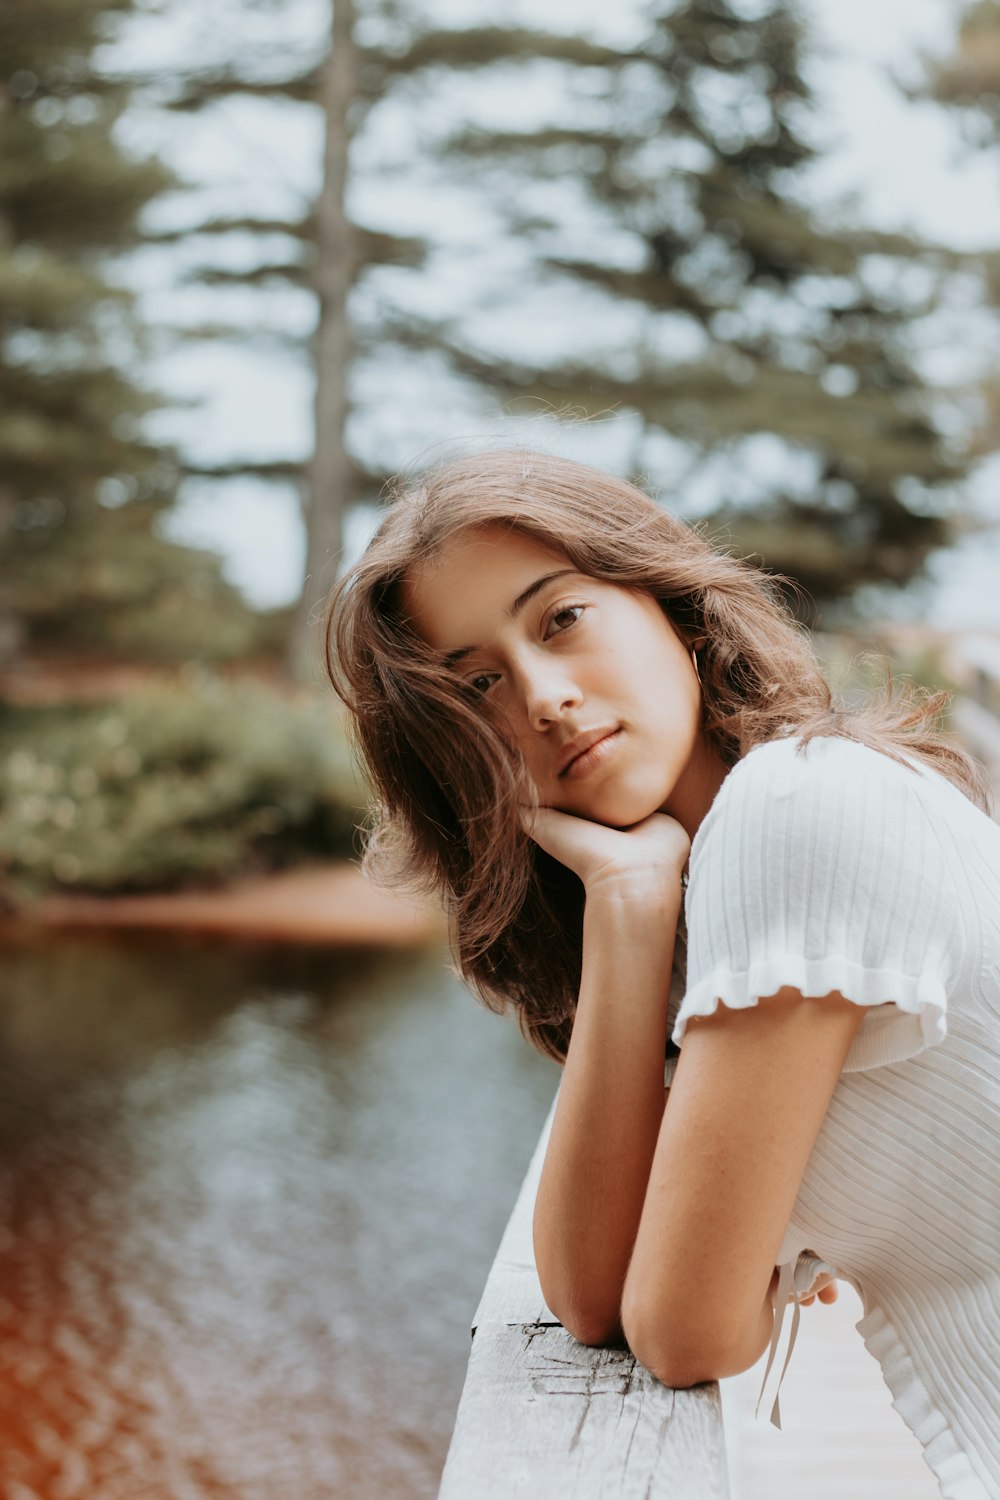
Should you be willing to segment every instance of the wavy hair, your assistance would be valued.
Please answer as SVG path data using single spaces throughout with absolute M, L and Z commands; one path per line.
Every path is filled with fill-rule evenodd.
M 568 1047 L 581 973 L 583 887 L 579 879 L 535 845 L 522 830 L 516 806 L 527 799 L 524 766 L 480 696 L 444 666 L 410 624 L 401 606 L 401 587 L 410 569 L 433 558 L 449 538 L 468 528 L 501 523 L 567 556 L 577 570 L 596 578 L 653 594 L 685 643 L 699 645 L 703 734 L 729 767 L 756 745 L 793 732 L 804 747 L 812 737 L 838 734 L 898 759 L 915 754 L 987 811 L 991 795 L 984 769 L 931 723 L 950 701 L 948 692 L 930 694 L 907 681 L 897 694 L 890 672 L 880 694 L 850 709 L 835 702 L 804 627 L 793 618 L 781 590 L 791 582 L 720 552 L 697 529 L 672 516 L 632 484 L 579 462 L 523 449 L 498 449 L 446 459 L 408 487 L 401 485 L 365 553 L 333 590 L 326 621 L 326 662 L 333 686 L 349 710 L 352 738 L 377 800 L 365 850 L 365 868 L 380 881 L 443 895 L 458 973 L 487 1007 L 502 1014 L 513 1004 L 522 1033 L 545 1054 L 563 1061 Z

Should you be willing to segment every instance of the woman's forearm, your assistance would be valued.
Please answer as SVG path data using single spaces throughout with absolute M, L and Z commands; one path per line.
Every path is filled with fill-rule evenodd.
M 578 1006 L 536 1202 L 533 1230 L 536 1260 L 545 1300 L 571 1333 L 585 1343 L 600 1344 L 619 1338 L 621 1294 L 637 1231 L 664 1108 L 664 1063 L 671 968 L 681 896 L 679 880 L 675 892 L 605 889 L 588 894 L 584 923 L 582 978 Z

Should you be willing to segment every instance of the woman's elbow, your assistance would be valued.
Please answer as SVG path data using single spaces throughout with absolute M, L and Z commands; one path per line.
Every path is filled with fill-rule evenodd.
M 595 1347 L 623 1342 L 620 1317 L 620 1290 L 613 1291 L 562 1265 L 555 1274 L 536 1247 L 536 1269 L 545 1304 L 562 1326 L 580 1343 Z
M 623 1306 L 622 1313 L 623 1336 L 637 1362 L 663 1384 L 673 1389 L 683 1389 L 719 1379 L 733 1372 L 725 1355 L 710 1344 L 704 1337 L 686 1338 L 681 1328 L 670 1328 L 668 1320 L 649 1314 L 646 1310 Z
M 606 1306 L 580 1299 L 552 1297 L 544 1293 L 546 1303 L 565 1330 L 579 1343 L 593 1347 L 603 1347 L 624 1343 L 624 1338 L 620 1319 L 617 1309 L 611 1310 Z
M 574 1320 L 574 1326 L 566 1328 L 579 1343 L 592 1347 L 621 1347 L 625 1342 L 620 1320 L 616 1315 L 611 1317 L 589 1316 L 585 1313 L 579 1318 Z

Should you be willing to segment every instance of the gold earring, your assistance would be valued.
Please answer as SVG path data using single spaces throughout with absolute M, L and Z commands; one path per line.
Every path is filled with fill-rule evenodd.
M 692 647 L 691 652 L 692 660 L 697 679 L 701 683 L 700 673 L 698 665 L 696 648 Z

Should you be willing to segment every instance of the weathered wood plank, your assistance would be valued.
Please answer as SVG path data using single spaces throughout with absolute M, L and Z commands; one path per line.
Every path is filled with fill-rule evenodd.
M 438 1500 L 654 1500 L 726 1500 L 729 1494 L 718 1385 L 709 1384 L 675 1392 L 659 1383 L 624 1349 L 592 1349 L 579 1344 L 559 1326 L 506 1326 L 490 1322 L 478 1329 Z
M 635 1361 L 628 1349 L 586 1348 L 566 1333 L 544 1302 L 534 1260 L 532 1230 L 534 1203 L 555 1107 L 554 1100 L 506 1228 L 472 1324 L 472 1352 L 438 1500 L 637 1500 L 726 1500 L 729 1490 L 718 1385 L 710 1384 L 676 1392 L 664 1386 Z

